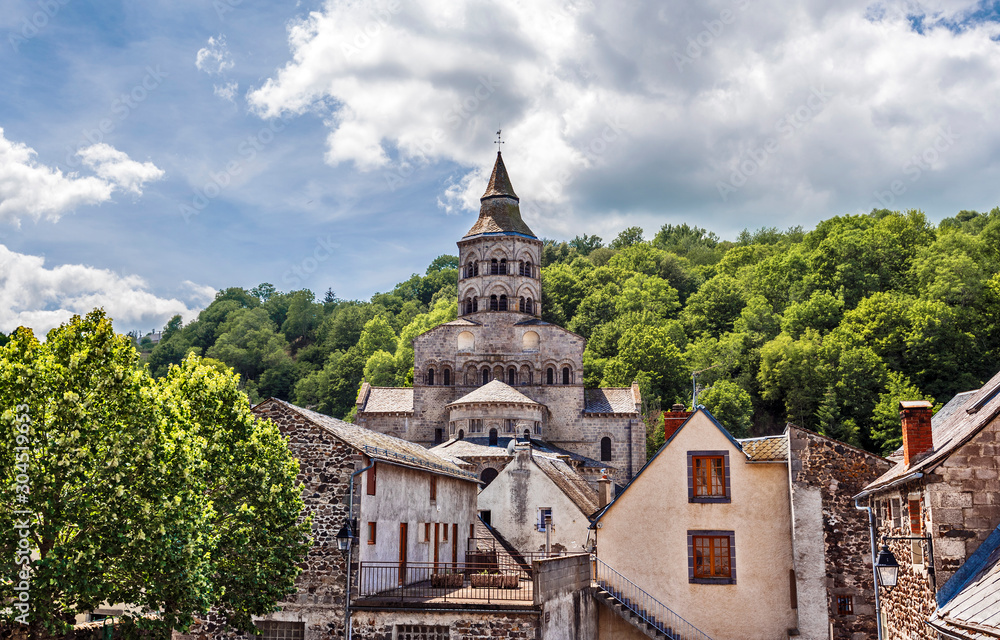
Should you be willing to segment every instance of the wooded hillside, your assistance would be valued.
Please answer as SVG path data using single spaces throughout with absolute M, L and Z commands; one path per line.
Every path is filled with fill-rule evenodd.
M 580 236 L 568 242 L 546 241 L 543 256 L 543 317 L 589 339 L 584 358 L 586 386 L 625 386 L 638 379 L 651 414 L 676 402 L 691 405 L 692 372 L 698 371 L 698 403 L 706 406 L 739 436 L 780 432 L 786 420 L 874 451 L 887 452 L 900 445 L 897 400 L 923 398 L 942 404 L 959 391 L 975 388 L 1000 368 L 1000 211 L 1000 207 L 986 214 L 966 210 L 934 227 L 919 211 L 842 216 L 823 221 L 813 231 L 765 229 L 742 233 L 735 242 L 722 241 L 706 230 L 686 225 L 665 225 L 649 240 L 638 227 L 628 228 L 606 246 L 597 236 Z M 375 385 L 412 385 L 413 336 L 456 317 L 457 257 L 442 254 L 425 271 L 366 301 L 341 301 L 331 290 L 319 301 L 310 290 L 280 292 L 270 285 L 222 290 L 196 320 L 183 327 L 175 316 L 147 360 L 154 375 L 162 376 L 190 350 L 235 368 L 252 399 L 274 396 L 349 420 L 362 376 Z M 651 429 L 650 448 L 663 442 Z

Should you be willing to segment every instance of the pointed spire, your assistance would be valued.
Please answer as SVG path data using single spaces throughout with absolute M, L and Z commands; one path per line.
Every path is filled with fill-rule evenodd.
M 494 168 L 485 193 L 481 199 L 502 196 L 510 197 L 519 201 L 519 199 L 515 193 L 512 186 L 500 152 L 498 151 Z

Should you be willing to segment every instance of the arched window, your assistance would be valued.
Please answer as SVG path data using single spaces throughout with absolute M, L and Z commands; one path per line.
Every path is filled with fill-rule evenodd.
M 465 435 L 465 433 L 464 429 L 459 429 L 458 434 L 458 440 L 463 440 Z
M 473 265 L 473 275 L 478 277 L 479 273 L 479 264 L 480 263 L 476 262 Z
M 489 485 L 498 475 L 498 470 L 491 468 L 485 468 L 482 472 L 480 477 L 484 487 Z
M 526 308 L 525 303 L 525 299 L 523 296 L 519 297 L 519 305 L 518 309 L 520 313 L 521 312 L 524 313 Z
M 562 384 L 566 385 L 570 384 L 570 371 L 569 367 L 564 367 L 562 371 Z
M 612 461 L 612 443 L 610 437 L 603 437 L 600 442 L 600 457 L 601 461 Z
M 535 314 L 534 307 L 533 299 L 529 297 L 526 302 L 525 312 L 533 315 Z
M 477 297 L 473 297 L 472 300 L 472 308 L 473 312 L 479 311 L 478 310 L 478 301 Z
M 504 258 L 500 260 L 499 267 L 499 274 L 502 275 L 506 275 L 507 273 L 507 262 L 506 258 Z
M 510 367 L 508 370 L 508 384 L 513 387 L 516 383 L 516 371 L 514 367 Z
M 449 369 L 445 369 L 443 372 L 443 386 L 451 386 L 451 373 Z
M 464 304 L 464 314 L 468 314 L 473 313 L 473 306 L 471 297 L 466 297 Z
M 497 297 L 495 294 L 490 296 L 490 311 L 497 311 L 499 302 Z
M 524 270 L 524 262 L 519 260 L 518 265 L 518 271 L 519 275 L 523 276 L 525 275 Z
M 435 371 L 433 368 L 430 368 L 427 373 L 427 384 L 430 385 L 434 385 Z
M 498 432 L 496 428 L 492 428 L 489 432 L 489 446 L 498 446 Z
M 525 262 L 524 267 L 524 271 L 523 275 L 529 277 L 533 277 L 533 269 L 532 264 L 529 260 L 529 262 Z
M 471 277 L 474 275 L 474 263 L 470 261 L 467 265 L 465 271 L 465 276 L 466 278 Z
M 499 311 L 508 311 L 508 300 L 506 295 L 502 294 L 499 299 Z
M 491 260 L 491 272 L 490 270 L 491 275 L 498 275 L 499 273 L 499 265 L 498 261 L 495 258 Z
M 490 372 L 488 368 L 484 367 L 482 370 L 482 383 L 483 385 L 487 384 L 490 380 Z
M 461 352 L 468 352 L 474 350 L 475 337 L 470 331 L 462 331 L 457 337 L 457 349 Z
M 529 430 L 525 429 L 523 433 L 524 440 L 526 441 L 530 441 L 531 435 Z
M 551 367 L 547 368 L 546 376 L 547 384 L 551 385 L 554 384 L 554 369 Z
M 522 338 L 522 351 L 536 351 L 539 347 L 539 335 L 533 331 L 527 331 Z

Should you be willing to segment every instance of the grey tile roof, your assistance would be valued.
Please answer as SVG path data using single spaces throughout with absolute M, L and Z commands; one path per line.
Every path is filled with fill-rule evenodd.
M 536 405 L 539 404 L 510 386 L 495 379 L 446 406 L 451 406 L 463 404 L 490 403 L 525 404 Z
M 598 494 L 568 463 L 557 456 L 532 451 L 532 460 L 579 509 L 587 517 L 598 510 Z
M 785 434 L 762 437 L 742 439 L 738 440 L 749 461 L 754 462 L 777 461 L 787 461 L 788 457 L 788 439 Z
M 473 439 L 467 438 L 462 440 L 452 439 L 433 447 L 431 451 L 440 455 L 458 459 L 489 457 L 510 457 L 506 448 L 508 439 L 498 439 L 498 446 L 489 446 L 486 438 L 479 438 Z
M 932 430 L 936 429 L 949 419 L 960 409 L 965 406 L 968 402 L 978 391 L 974 390 L 960 393 L 956 395 L 932 417 Z M 888 457 L 893 458 L 899 457 L 900 461 L 903 457 L 903 450 L 901 446 Z
M 271 397 L 267 402 L 278 403 L 312 423 L 328 431 L 360 452 L 374 459 L 379 459 L 464 479 L 479 480 L 476 476 L 459 468 L 455 463 L 439 456 L 420 445 L 330 417 Z
M 413 398 L 413 388 L 379 387 L 371 387 L 367 398 L 361 411 L 368 413 L 412 413 L 414 409 Z
M 880 487 L 915 472 L 931 470 L 946 459 L 950 454 L 963 445 L 984 427 L 1000 414 L 1000 373 L 998 373 L 981 388 L 968 397 L 952 401 L 961 403 L 952 408 L 944 419 L 932 423 L 932 435 L 934 448 L 930 455 L 907 467 L 900 462 L 887 472 L 866 487 L 865 492 L 876 490 Z
M 979 640 L 1000 638 L 1000 550 L 998 530 L 993 533 L 957 572 L 952 580 L 963 580 L 962 588 L 938 609 L 927 622 L 930 626 L 940 631 L 945 631 L 957 637 Z M 951 579 L 943 588 L 948 589 Z
M 585 389 L 585 413 L 624 413 L 633 414 L 637 413 L 635 400 L 632 388 L 598 388 L 598 389 Z

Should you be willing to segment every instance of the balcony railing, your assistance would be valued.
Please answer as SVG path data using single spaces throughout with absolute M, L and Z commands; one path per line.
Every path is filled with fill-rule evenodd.
M 359 595 L 361 599 L 375 601 L 381 604 L 414 602 L 433 603 L 479 601 L 488 603 L 518 601 L 524 604 L 533 602 L 533 585 L 531 576 L 521 566 L 507 558 L 494 555 L 485 562 L 449 563 L 407 562 L 403 564 L 379 562 L 361 562 L 359 566 Z

